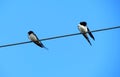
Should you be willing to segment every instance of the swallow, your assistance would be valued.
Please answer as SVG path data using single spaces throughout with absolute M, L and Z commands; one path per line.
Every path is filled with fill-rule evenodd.
M 47 49 L 43 44 L 38 38 L 34 32 L 33 31 L 29 31 L 28 34 L 30 40 L 40 47 L 43 48 Z
M 87 22 L 83 22 L 85 21 L 81 22 L 78 24 L 78 28 L 79 30 L 83 35 L 89 43 L 91 45 L 92 45 L 88 37 L 87 32 L 94 41 L 96 39 L 94 37 L 87 26 Z

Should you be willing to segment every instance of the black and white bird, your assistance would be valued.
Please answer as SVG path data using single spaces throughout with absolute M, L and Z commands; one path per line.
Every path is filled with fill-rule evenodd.
M 30 40 L 40 47 L 43 48 L 47 49 L 38 38 L 34 32 L 33 31 L 29 31 L 28 34 Z
M 78 28 L 83 35 L 89 43 L 91 45 L 92 45 L 90 41 L 86 32 L 88 32 L 88 33 L 93 40 L 95 40 L 94 36 L 92 34 L 87 26 L 87 22 L 83 22 L 85 21 L 81 22 L 78 24 Z

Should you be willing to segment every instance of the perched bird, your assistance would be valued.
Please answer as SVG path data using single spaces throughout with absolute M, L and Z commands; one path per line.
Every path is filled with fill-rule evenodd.
M 81 22 L 78 24 L 78 28 L 85 38 L 86 38 L 87 41 L 89 42 L 90 45 L 92 45 L 87 35 L 87 33 L 90 35 L 91 38 L 92 38 L 93 40 L 95 40 L 94 36 L 92 34 L 87 26 L 87 22 L 84 22 L 85 21 Z M 86 33 L 86 32 L 88 32 Z
M 29 31 L 28 34 L 30 40 L 40 47 L 43 48 L 47 49 L 38 38 L 34 32 L 33 31 Z

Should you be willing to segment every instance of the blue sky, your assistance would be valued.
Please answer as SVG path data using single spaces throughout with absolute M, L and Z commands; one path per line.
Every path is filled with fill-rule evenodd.
M 118 36 L 120 31 L 120 29 L 117 29 L 113 30 L 93 33 L 94 36 L 96 40 L 94 42 L 91 38 L 92 46 L 89 45 L 89 44 L 82 35 L 80 35 L 69 37 L 56 39 L 52 40 L 42 41 L 49 50 L 42 49 L 37 46 L 33 43 L 15 46 L 3 48 L 0 48 L 0 77 L 120 77 L 120 51 L 119 42 L 120 36 Z M 77 28 L 77 24 L 81 21 L 85 21 L 87 22 L 90 29 L 91 30 L 99 29 L 104 28 L 115 26 L 119 26 L 120 25 L 119 21 L 120 15 L 119 16 L 120 11 L 119 6 L 120 1 L 118 0 L 91 0 L 93 1 L 87 0 L 75 0 L 71 1 L 65 0 L 58 0 L 60 1 L 54 0 L 0 0 L 0 26 L 1 24 L 0 33 L 1 33 L 0 44 L 1 45 L 19 42 L 25 41 L 29 41 L 27 33 L 30 30 L 34 31 L 38 36 L 40 39 L 55 36 L 79 32 Z

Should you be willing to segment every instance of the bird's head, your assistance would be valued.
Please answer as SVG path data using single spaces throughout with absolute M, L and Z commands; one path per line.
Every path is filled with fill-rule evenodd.
M 80 22 L 80 25 L 86 26 L 87 24 L 87 22 L 83 21 L 84 22 Z
M 34 33 L 33 32 L 33 31 L 29 31 L 28 34 Z

